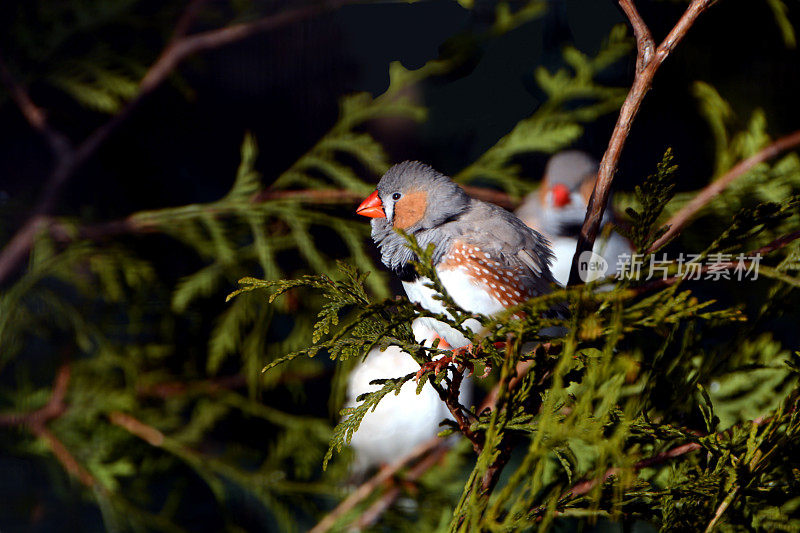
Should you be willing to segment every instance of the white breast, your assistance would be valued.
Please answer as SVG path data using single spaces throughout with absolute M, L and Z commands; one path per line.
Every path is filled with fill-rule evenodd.
M 486 315 L 492 315 L 503 310 L 504 306 L 488 292 L 481 282 L 477 282 L 462 268 L 443 270 L 437 269 L 437 273 L 443 286 L 455 303 L 468 312 Z M 451 316 L 447 311 L 440 300 L 434 298 L 437 292 L 426 286 L 431 281 L 426 278 L 421 278 L 414 282 L 403 282 L 404 289 L 412 302 L 419 304 L 427 310 Z M 437 320 L 428 318 L 419 318 L 424 325 L 433 329 L 453 348 L 458 348 L 469 345 L 470 341 L 460 332 Z M 474 332 L 480 333 L 481 325 L 476 319 L 469 319 L 463 324 Z

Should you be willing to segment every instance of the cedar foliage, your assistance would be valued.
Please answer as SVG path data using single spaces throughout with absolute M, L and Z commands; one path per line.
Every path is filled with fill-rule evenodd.
M 375 346 L 400 345 L 420 363 L 442 352 L 416 344 L 408 324 L 415 315 L 431 316 L 460 328 L 471 315 L 458 308 L 436 279 L 428 251 L 416 247 L 418 272 L 430 278 L 451 315 L 437 315 L 390 296 L 387 274 L 374 261 L 366 223 L 352 219 L 352 198 L 365 193 L 393 161 L 366 127 L 371 120 L 393 116 L 423 123 L 429 110 L 409 96 L 409 89 L 422 82 L 457 77 L 467 54 L 449 53 L 413 71 L 393 62 L 388 90 L 376 97 L 366 93 L 344 96 L 332 128 L 279 176 L 261 177 L 256 169 L 259 148 L 253 134 L 243 134 L 240 164 L 228 193 L 217 201 L 136 212 L 126 219 L 137 246 L 123 238 L 94 242 L 81 232 L 84 219 L 56 218 L 53 232 L 40 231 L 24 270 L 0 291 L 1 454 L 41 466 L 57 505 L 96 508 L 105 530 L 193 530 L 192 507 L 214 502 L 209 514 L 221 529 L 247 530 L 240 511 L 256 509 L 258 528 L 305 530 L 346 495 L 347 444 L 365 414 L 414 375 L 389 376 L 355 408 L 340 412 L 346 371 Z M 800 239 L 764 256 L 757 281 L 667 285 L 630 279 L 558 290 L 494 317 L 477 317 L 493 333 L 482 339 L 462 330 L 480 349 L 480 356 L 465 355 L 462 363 L 493 370 L 480 386 L 499 391 L 493 410 L 457 404 L 459 377 L 451 370 L 423 377 L 468 423 L 443 423 L 443 434 L 464 434 L 443 462 L 430 469 L 405 496 L 416 503 L 388 509 L 377 528 L 464 531 L 578 528 L 606 521 L 625 525 L 646 523 L 665 531 L 797 531 L 800 527 L 799 347 L 783 341 L 785 323 L 797 322 Z M 146 29 L 148 38 L 166 35 L 179 5 L 166 2 L 150 25 L 142 24 L 139 1 L 41 2 L 27 3 L 14 12 L 2 40 L 10 70 L 25 84 L 72 99 L 88 115 L 117 113 L 137 92 L 137 83 L 153 55 L 139 47 L 110 50 L 101 37 L 130 26 Z M 534 68 L 534 78 L 544 97 L 542 104 L 454 177 L 461 183 L 497 187 L 518 198 L 536 185 L 519 161 L 526 155 L 557 152 L 574 144 L 589 126 L 617 110 L 627 90 L 599 82 L 605 70 L 630 56 L 634 44 L 623 25 L 615 27 L 593 57 L 567 45 L 560 69 Z M 755 167 L 713 200 L 671 246 L 702 258 L 751 252 L 799 228 L 800 158 L 791 153 Z M 696 194 L 675 191 L 674 181 L 683 170 L 668 151 L 632 191 L 615 196 L 637 248 L 643 252 L 664 233 L 664 221 Z M 767 116 L 757 110 L 744 123 L 711 84 L 697 81 L 693 93 L 713 135 L 716 177 L 770 142 Z M 188 249 L 203 265 L 172 285 L 143 250 L 147 233 L 162 233 Z M 460 36 L 484 45 L 546 13 L 546 1 L 531 0 L 523 6 L 499 1 L 486 28 Z M 183 350 L 177 330 L 211 304 L 215 315 L 200 354 Z M 44 421 L 46 433 L 20 418 L 48 405 L 59 366 L 70 369 L 63 410 Z M 260 13 L 256 3 L 232 2 L 229 7 L 211 6 L 203 21 L 246 20 Z M 768 1 L 785 44 L 792 47 L 796 36 L 781 1 Z M 323 381 L 330 384 L 330 417 L 304 407 Z M 381 489 L 339 518 L 334 528 L 341 531 L 380 496 Z M 320 245 L 320 227 L 333 232 L 344 253 L 329 257 Z M 52 441 L 63 446 L 91 481 L 66 468 Z M 544 318 L 542 312 L 561 302 L 570 305 L 569 318 Z M 10 234 L 15 205 L 3 206 L 4 238 Z M 565 328 L 562 338 L 544 337 L 540 332 L 551 325 Z M 18 498 L 19 516 L 32 517 L 35 508 Z M 190 94 L 186 81 L 177 78 L 173 87 Z M 321 201 L 326 190 L 347 193 Z

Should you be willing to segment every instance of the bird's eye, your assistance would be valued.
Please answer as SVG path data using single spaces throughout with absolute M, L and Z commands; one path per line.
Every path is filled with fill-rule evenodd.
M 399 193 L 395 193 L 392 195 L 392 199 L 395 201 L 399 200 L 402 196 L 401 193 L 397 192 Z

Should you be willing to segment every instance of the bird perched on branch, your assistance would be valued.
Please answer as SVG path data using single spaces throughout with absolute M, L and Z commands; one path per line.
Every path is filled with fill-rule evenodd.
M 365 415 L 358 430 L 353 434 L 350 444 L 354 452 L 354 459 L 351 469 L 355 475 L 365 474 L 370 468 L 392 463 L 412 450 L 418 445 L 435 437 L 441 430 L 439 424 L 444 419 L 452 417 L 447 407 L 430 384 L 426 384 L 417 395 L 415 383 L 409 382 L 403 385 L 398 395 L 390 394 L 383 398 L 374 410 Z M 368 355 L 350 374 L 348 378 L 346 407 L 356 407 L 359 395 L 380 389 L 380 385 L 371 384 L 373 380 L 398 377 L 418 370 L 417 365 L 413 358 L 393 344 L 382 351 L 375 347 Z M 411 324 L 417 343 L 430 346 L 435 336 L 435 332 L 423 326 L 418 319 Z M 459 403 L 468 406 L 472 396 L 472 381 L 464 378 L 459 389 Z
M 379 181 L 377 188 L 357 209 L 357 213 L 372 218 L 372 237 L 380 249 L 382 262 L 399 277 L 410 300 L 433 312 L 448 313 L 441 300 L 434 298 L 436 292 L 425 285 L 431 281 L 419 277 L 412 264 L 416 257 L 404 238 L 394 230 L 401 229 L 414 236 L 423 250 L 433 243 L 433 262 L 440 281 L 455 303 L 468 312 L 490 316 L 538 295 L 550 292 L 554 280 L 549 267 L 552 255 L 546 240 L 541 234 L 525 225 L 517 216 L 499 207 L 471 197 L 447 176 L 420 162 L 405 161 L 390 168 Z M 439 321 L 429 318 L 420 318 L 421 323 L 432 329 L 453 349 L 467 348 L 471 343 L 461 332 Z M 481 327 L 477 320 L 470 319 L 464 324 L 477 333 Z
M 529 226 L 543 233 L 550 242 L 554 255 L 552 270 L 553 275 L 558 282 L 565 285 L 568 281 L 573 256 L 576 250 L 578 237 L 584 221 L 589 199 L 592 193 L 596 179 L 599 165 L 594 158 L 582 151 L 571 150 L 560 152 L 551 157 L 546 166 L 543 180 L 539 190 L 527 196 L 515 213 Z M 614 220 L 611 213 L 607 208 L 603 216 L 600 234 L 594 243 L 593 252 L 601 256 L 609 267 L 609 273 L 613 273 L 621 253 L 630 255 L 633 250 L 629 241 L 614 231 L 604 231 L 603 227 Z

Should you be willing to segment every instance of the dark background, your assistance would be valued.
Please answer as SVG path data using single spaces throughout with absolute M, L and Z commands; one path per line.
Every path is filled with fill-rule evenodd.
M 165 83 L 65 189 L 58 209 L 62 214 L 81 213 L 100 220 L 125 215 L 135 210 L 214 200 L 226 192 L 239 159 L 239 146 L 245 130 L 252 130 L 263 149 L 258 164 L 267 181 L 288 166 L 336 121 L 338 97 L 358 90 L 378 95 L 388 87 L 388 62 L 398 60 L 411 70 L 438 56 L 438 48 L 454 34 L 484 25 L 494 3 L 481 1 L 472 13 L 447 0 L 438 0 L 409 5 L 403 3 L 354 6 L 207 53 L 184 64 L 179 71 L 189 89 L 182 92 Z M 658 73 L 653 90 L 645 100 L 622 159 L 617 187 L 628 188 L 650 170 L 668 145 L 673 147 L 679 164 L 681 185 L 690 189 L 707 181 L 712 168 L 709 132 L 689 91 L 694 80 L 710 81 L 729 102 L 743 123 L 755 108 L 764 108 L 774 137 L 792 130 L 800 121 L 795 98 L 800 88 L 800 55 L 784 46 L 767 2 L 725 0 L 704 15 Z M 428 122 L 388 147 L 396 158 L 422 159 L 450 174 L 467 165 L 537 106 L 542 96 L 533 79 L 533 68 L 542 65 L 552 70 L 562 66 L 560 48 L 570 42 L 586 53 L 595 53 L 611 26 L 624 20 L 614 3 L 591 0 L 553 2 L 549 14 L 475 50 L 474 68 L 455 79 L 428 81 L 424 88 L 424 103 L 431 108 Z M 49 155 L 12 105 L 0 107 L 0 182 L 4 195 L 22 211 L 38 191 Z M 33 98 L 49 111 L 52 123 L 79 138 L 101 122 L 87 123 L 85 112 L 51 91 L 33 89 Z M 685 7 L 681 2 L 641 2 L 640 10 L 656 38 L 663 37 Z M 588 127 L 578 146 L 600 157 L 616 117 L 610 116 Z M 630 83 L 633 59 L 604 73 L 601 82 L 621 86 Z M 532 181 L 537 179 L 546 155 L 526 161 Z M 136 35 L 113 33 L 103 39 L 131 39 Z M 791 2 L 790 16 L 797 18 L 797 10 Z M 14 2 L 8 2 L 1 10 L 12 10 Z

